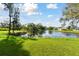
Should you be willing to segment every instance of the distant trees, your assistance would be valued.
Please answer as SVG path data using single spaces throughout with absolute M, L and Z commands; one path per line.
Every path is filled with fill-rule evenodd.
M 8 21 L 2 21 L 4 22 L 0 22 L 0 31 L 8 31 L 9 23 Z
M 34 37 L 35 35 L 40 36 L 44 33 L 46 29 L 45 28 L 45 27 L 40 24 L 37 24 L 37 25 L 33 23 L 29 23 L 27 26 L 27 32 L 29 37 Z
M 23 24 L 22 29 L 23 30 L 24 28 L 24 32 L 26 30 L 28 37 L 40 37 L 45 33 L 46 33 L 47 30 L 49 34 L 52 34 L 53 30 L 57 30 L 57 28 L 56 27 L 48 26 L 50 27 L 43 26 L 43 25 L 39 23 L 40 24 L 28 23 L 25 27 Z
M 55 28 L 50 26 L 50 27 L 47 28 L 47 29 L 49 33 L 49 34 L 53 34 L 52 33 Z
M 36 35 L 37 33 L 37 28 L 35 24 L 31 23 L 30 22 L 27 26 L 27 32 L 29 37 L 32 37 Z
M 37 24 L 36 26 L 38 30 L 38 34 L 36 35 L 41 36 L 44 32 L 45 34 L 46 28 L 46 27 L 40 24 Z
M 8 28 L 9 26 L 9 21 L 5 20 L 2 22 L 0 22 L 0 27 L 3 28 Z

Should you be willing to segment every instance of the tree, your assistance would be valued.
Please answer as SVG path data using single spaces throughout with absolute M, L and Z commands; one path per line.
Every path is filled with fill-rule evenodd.
M 74 3 L 70 4 L 69 2 L 64 10 L 63 15 L 63 21 L 68 21 L 69 22 L 70 21 L 71 28 L 75 29 L 75 28 L 79 22 L 79 4 L 77 3 L 72 4 Z M 65 17 L 65 18 L 64 19 L 64 17 Z
M 42 24 L 37 24 L 36 26 L 38 30 L 38 34 L 36 35 L 41 36 L 44 32 L 45 34 L 46 28 L 47 27 L 40 25 Z
M 9 34 L 8 32 L 9 36 L 11 32 L 11 21 L 13 14 L 13 10 L 14 6 L 13 3 L 3 3 L 5 6 L 4 10 L 8 10 L 9 16 Z
M 36 24 L 30 23 L 27 25 L 27 32 L 29 37 L 32 37 L 36 35 L 38 30 L 35 25 Z
M 66 24 L 66 21 L 68 21 L 64 18 L 60 18 L 60 22 L 62 23 L 61 25 L 62 29 Z
M 50 27 L 52 26 L 48 27 L 47 29 L 49 33 L 49 34 L 53 34 L 52 33 L 54 29 L 54 27 Z
M 19 21 L 19 15 L 20 13 L 19 8 L 15 8 L 14 13 L 13 20 L 12 24 L 13 22 L 13 34 L 15 29 L 19 29 L 19 28 L 21 25 Z
M 34 37 L 35 35 L 40 36 L 44 33 L 45 33 L 46 27 L 42 26 L 41 24 L 37 24 L 37 25 L 33 23 L 29 23 L 27 26 L 27 32 L 29 36 L 30 37 Z

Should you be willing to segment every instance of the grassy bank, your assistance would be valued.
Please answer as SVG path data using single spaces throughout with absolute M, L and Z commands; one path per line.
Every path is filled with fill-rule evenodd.
M 2 37 L 0 33 L 0 55 L 15 55 L 16 56 L 18 55 L 21 56 L 19 55 L 23 56 L 21 55 L 26 56 L 79 56 L 79 38 L 45 38 L 39 37 L 41 38 L 25 38 L 17 36 L 11 36 L 8 38 L 6 38 L 6 37 L 6 32 L 1 33 L 4 34 L 5 34 L 4 36 L 2 35 Z
M 70 33 L 79 34 L 79 31 L 77 30 L 56 30 L 56 32 L 61 32 Z

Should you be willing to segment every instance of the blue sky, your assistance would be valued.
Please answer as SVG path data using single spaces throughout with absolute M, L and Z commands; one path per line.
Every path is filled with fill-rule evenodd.
M 61 26 L 61 22 L 60 24 L 59 20 L 62 16 L 63 9 L 65 8 L 66 4 L 62 3 L 53 4 L 47 3 L 39 3 L 33 4 L 35 3 L 31 4 L 26 4 L 20 5 L 22 4 L 17 4 L 16 3 L 17 7 L 18 5 L 21 10 L 20 17 L 20 21 L 22 24 L 35 23 L 35 24 L 40 23 L 46 26 L 54 26 L 58 27 Z M 0 22 L 4 20 L 2 19 L 7 20 L 6 18 L 8 18 L 8 11 L 4 11 L 2 8 L 5 6 L 1 7 L 0 8 Z M 2 6 L 1 4 L 0 6 Z

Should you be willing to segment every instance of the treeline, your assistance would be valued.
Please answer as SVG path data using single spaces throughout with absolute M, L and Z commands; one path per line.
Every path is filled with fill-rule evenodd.
M 47 30 L 50 34 L 54 31 L 52 30 L 57 30 L 57 28 L 51 26 L 47 27 L 42 25 L 41 23 L 37 24 L 32 23 L 28 23 L 27 25 L 18 24 L 17 27 L 16 25 L 14 30 L 21 31 L 22 32 L 26 32 L 26 35 L 27 33 L 29 37 L 39 36 L 43 36 L 41 35 L 44 34 Z M 0 31 L 8 31 L 9 29 L 8 30 L 9 24 L 8 23 L 10 22 L 7 21 L 3 21 L 5 22 L 0 23 Z M 11 29 L 12 30 L 13 30 L 12 26 Z M 16 34 L 18 33 L 13 32 Z M 11 24 L 12 24 L 12 23 L 11 22 Z M 12 33 L 11 32 L 11 34 L 12 34 Z
M 21 29 L 22 31 L 26 31 L 26 33 L 27 33 L 29 37 L 33 37 L 37 36 L 41 37 L 43 33 L 44 34 L 47 30 L 50 34 L 54 31 L 52 30 L 57 30 L 57 28 L 51 26 L 47 27 L 42 25 L 43 24 L 38 23 L 40 24 L 28 23 L 27 25 L 23 25 Z
M 6 21 L 9 19 L 5 20 L 1 22 L 0 23 L 0 32 L 1 30 L 4 31 L 8 31 L 9 29 L 9 21 Z M 20 24 L 22 23 L 18 22 L 16 24 L 15 23 L 13 27 L 13 22 L 11 22 L 11 30 L 20 30 L 22 25 Z

